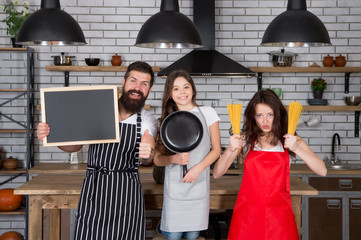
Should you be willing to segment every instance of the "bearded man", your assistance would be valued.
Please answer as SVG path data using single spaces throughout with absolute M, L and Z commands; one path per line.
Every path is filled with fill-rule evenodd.
M 141 162 L 148 163 L 153 160 L 154 154 L 155 139 L 157 128 L 157 120 L 143 109 L 146 100 L 152 88 L 154 80 L 154 73 L 151 67 L 147 63 L 138 61 L 129 65 L 122 81 L 122 94 L 118 102 L 120 122 L 120 134 L 121 138 L 119 143 L 91 144 L 88 151 L 87 171 L 83 184 L 76 217 L 74 239 L 79 240 L 107 240 L 111 239 L 128 240 L 145 240 L 145 210 L 144 199 L 138 169 Z M 50 131 L 49 125 L 45 123 L 38 123 L 37 135 L 40 140 L 49 135 Z M 59 146 L 65 152 L 74 152 L 81 149 L 83 145 Z

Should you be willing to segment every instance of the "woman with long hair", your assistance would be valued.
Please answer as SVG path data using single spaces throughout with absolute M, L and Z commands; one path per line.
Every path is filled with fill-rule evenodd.
M 213 170 L 213 178 L 219 178 L 224 174 L 239 154 L 245 155 L 243 178 L 237 200 L 234 209 L 228 236 L 229 240 L 255 239 L 260 240 L 298 240 L 299 236 L 292 207 L 289 178 L 290 156 L 298 156 L 318 175 L 325 176 L 327 172 L 324 162 L 312 151 L 301 137 L 297 135 L 287 134 L 288 126 L 288 118 L 286 109 L 275 93 L 271 89 L 257 91 L 245 109 L 244 123 L 241 135 L 236 134 L 230 137 L 229 146 L 216 163 Z

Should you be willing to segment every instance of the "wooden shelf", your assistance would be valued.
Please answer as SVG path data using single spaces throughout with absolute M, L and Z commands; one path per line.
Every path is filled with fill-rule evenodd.
M 26 169 L 24 168 L 18 168 L 15 170 L 6 170 L 3 166 L 0 170 L 0 175 L 5 174 L 11 174 L 24 173 L 24 174 L 26 173 Z
M 12 211 L 0 211 L 0 215 L 26 215 L 26 209 L 24 207 L 20 207 L 19 209 Z
M 323 106 L 315 105 L 310 106 L 306 105 L 308 106 L 303 106 L 303 111 L 361 111 L 361 106 L 335 106 L 327 105 Z M 287 110 L 288 108 L 288 106 L 284 106 L 286 107 Z
M 361 67 L 250 67 L 250 71 L 251 70 L 258 73 L 270 72 L 268 73 L 300 73 L 298 72 L 309 73 L 352 73 L 361 72 Z
M 273 73 L 327 73 L 344 73 L 345 75 L 345 88 L 344 92 L 349 94 L 349 82 L 350 74 L 353 73 L 360 73 L 361 71 L 361 67 L 251 67 L 250 69 L 255 72 L 258 73 L 257 76 L 257 81 L 258 89 L 259 91 L 262 87 L 262 76 L 264 72 Z
M 150 110 L 151 109 L 151 105 L 145 104 L 144 107 L 145 110 Z M 35 108 L 37 111 L 41 111 L 41 105 L 39 104 L 35 106 Z
M 25 89 L 0 89 L 0 92 L 27 92 L 27 90 Z
M 23 51 L 27 51 L 27 48 L 14 48 L 10 47 L 6 48 L 7 47 L 2 47 L 1 49 L 0 47 L 0 51 L 18 51 L 16 52 Z
M 56 65 L 58 66 L 53 65 L 49 65 L 45 67 L 47 71 L 54 71 L 73 72 L 124 72 L 127 70 L 127 66 L 62 66 Z M 154 70 L 152 71 L 158 72 L 160 71 L 160 67 L 155 66 L 151 68 Z
M 0 129 L 0 133 L 26 133 L 26 129 Z

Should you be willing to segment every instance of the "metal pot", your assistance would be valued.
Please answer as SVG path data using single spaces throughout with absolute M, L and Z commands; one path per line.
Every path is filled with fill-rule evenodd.
M 71 58 L 75 58 L 75 56 L 68 56 L 64 55 L 64 52 L 62 52 L 60 56 L 51 56 L 55 59 L 53 59 L 54 63 L 54 65 L 72 65 Z
M 283 49 L 280 50 L 282 51 L 275 51 L 267 53 L 272 57 L 270 57 L 270 61 L 272 62 L 274 67 L 289 67 L 291 66 L 294 59 L 293 58 L 297 56 L 298 56 L 298 54 L 287 52 Z

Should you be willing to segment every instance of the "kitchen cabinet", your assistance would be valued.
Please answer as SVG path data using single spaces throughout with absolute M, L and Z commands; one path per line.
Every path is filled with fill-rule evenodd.
M 309 216 L 309 224 L 308 233 L 309 231 L 308 240 L 342 240 L 342 198 L 315 198 L 311 197 L 313 198 L 309 198 Z
M 360 225 L 361 223 L 361 200 L 360 196 L 361 192 L 361 178 L 352 175 L 350 176 L 324 177 L 309 177 L 309 184 L 319 191 L 319 195 L 314 197 L 308 197 L 308 230 L 305 239 L 312 240 L 320 240 L 324 239 L 331 240 L 353 240 L 360 239 L 361 235 Z
M 361 237 L 361 230 L 360 226 L 361 224 L 361 198 L 350 198 L 349 201 L 349 210 L 348 208 L 349 214 L 349 219 L 348 217 L 349 225 L 349 232 L 350 240 L 359 240 Z
M 0 54 L 9 54 L 9 60 L 5 57 L 2 61 L 12 61 L 15 59 L 19 62 L 19 58 L 12 56 L 15 54 L 22 54 L 27 56 L 23 59 L 26 61 L 26 79 L 24 83 L 20 83 L 14 80 L 14 84 L 10 83 L 4 83 L 3 86 L 10 86 L 5 89 L 0 89 L 0 95 L 3 94 L 1 98 L 2 102 L 0 104 L 0 114 L 2 122 L 4 126 L 12 126 L 9 128 L 4 128 L 0 129 L 0 134 L 6 134 L 9 138 L 17 136 L 20 134 L 24 134 L 26 148 L 25 161 L 25 166 L 12 171 L 1 169 L 0 174 L 3 175 L 9 176 L 8 179 L 0 183 L 1 186 L 24 174 L 26 175 L 26 181 L 29 181 L 28 169 L 33 166 L 34 158 L 33 128 L 34 120 L 34 50 L 31 48 L 0 48 Z M 25 109 L 24 114 L 25 114 L 24 121 L 16 120 L 17 116 L 15 115 L 23 115 L 20 113 L 11 111 L 11 107 L 16 106 L 20 103 L 24 103 L 22 107 Z M 27 209 L 28 201 L 26 203 L 26 208 L 20 208 L 19 210 L 6 212 L 0 212 L 3 215 L 27 215 L 28 211 Z M 23 89 L 13 88 L 13 86 L 17 87 L 22 84 L 27 87 Z M 27 217 L 25 217 L 26 225 L 25 234 L 27 237 Z M 7 100 L 3 95 L 10 96 Z M 11 156 L 11 152 L 7 152 L 7 155 Z M 8 75 L 12 75 L 11 71 Z

